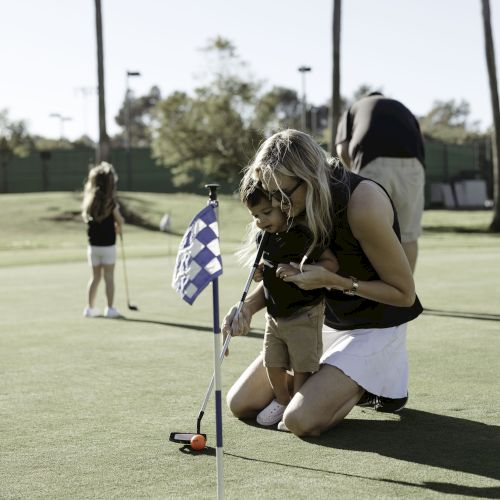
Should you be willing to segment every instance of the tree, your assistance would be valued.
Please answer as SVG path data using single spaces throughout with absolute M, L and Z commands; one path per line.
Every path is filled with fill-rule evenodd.
M 175 92 L 159 105 L 160 124 L 154 135 L 153 144 L 153 155 L 171 168 L 175 185 L 186 185 L 202 174 L 201 185 L 208 180 L 236 183 L 239 179 L 240 170 L 247 162 L 251 153 L 246 149 L 261 141 L 261 136 L 251 127 L 246 126 L 240 115 L 234 108 L 229 95 L 204 95 L 199 92 L 193 98 L 182 92 Z
M 129 96 L 130 116 L 130 131 L 131 147 L 149 147 L 151 144 L 151 132 L 155 119 L 155 109 L 157 105 L 161 100 L 161 94 L 160 90 L 157 86 L 153 86 L 150 90 L 148 94 L 138 97 L 134 97 L 132 91 Z M 124 130 L 113 137 L 113 142 L 125 147 L 127 135 L 127 96 L 125 96 L 124 101 L 115 119 L 116 123 Z
M 299 128 L 301 120 L 301 102 L 296 91 L 282 87 L 274 87 L 258 99 L 256 103 L 253 124 L 255 128 L 261 130 L 266 135 L 272 134 L 278 130 L 285 128 Z
M 97 57 L 98 89 L 98 102 L 99 130 L 99 138 L 96 159 L 98 163 L 102 161 L 110 161 L 111 152 L 110 147 L 110 143 L 106 128 L 105 92 L 104 81 L 104 60 L 103 37 L 102 25 L 101 0 L 95 0 L 96 22 Z
M 435 101 L 431 110 L 424 116 L 419 119 L 421 130 L 425 137 L 447 143 L 462 144 L 474 141 L 482 137 L 478 130 L 477 122 L 469 123 L 470 107 L 469 103 L 464 100 L 457 102 L 453 100 L 448 101 Z
M 27 156 L 32 146 L 32 141 L 28 133 L 26 125 L 24 121 L 10 121 L 7 110 L 0 110 L 0 156 L 1 182 L 2 188 L 0 191 L 5 193 L 9 192 L 8 174 L 7 167 L 13 156 L 18 156 L 22 157 Z
M 228 182 L 234 184 L 239 180 L 241 168 L 248 162 L 255 147 L 262 140 L 262 135 L 254 126 L 254 111 L 260 84 L 252 79 L 243 79 L 240 69 L 245 65 L 238 56 L 235 48 L 229 40 L 217 36 L 203 50 L 208 54 L 209 64 L 214 58 L 215 65 L 210 69 L 208 83 L 195 90 L 194 96 L 190 96 L 183 92 L 175 92 L 157 105 L 158 120 L 153 129 L 153 155 L 170 168 L 176 185 L 184 185 L 198 178 L 201 185 L 208 180 Z
M 299 128 L 301 113 L 300 101 L 295 90 L 281 87 L 273 87 L 266 92 L 262 91 L 263 83 L 256 80 L 250 75 L 244 75 L 245 64 L 238 56 L 235 48 L 229 40 L 217 36 L 203 49 L 208 57 L 209 69 L 206 83 L 195 90 L 192 96 L 184 92 L 175 92 L 159 103 L 155 111 L 156 120 L 153 127 L 153 155 L 171 170 L 174 183 L 179 186 L 198 180 L 201 185 L 209 179 L 235 185 L 239 181 L 242 169 L 249 161 L 263 138 L 279 129 L 287 127 Z M 323 124 L 327 107 L 314 107 L 315 112 L 310 115 Z
M 493 118 L 493 167 L 494 189 L 494 216 L 490 226 L 490 230 L 496 232 L 500 232 L 500 130 L 500 111 L 497 82 L 494 49 L 489 0 L 482 0 L 482 14 L 484 31 L 485 47 L 485 53 L 488 71 L 490 92 Z

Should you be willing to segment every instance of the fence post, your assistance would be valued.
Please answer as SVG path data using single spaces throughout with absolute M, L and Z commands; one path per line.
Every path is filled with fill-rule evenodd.
M 47 151 L 43 150 L 45 151 L 40 151 L 40 155 L 42 171 L 42 190 L 44 191 L 48 191 L 49 189 L 49 181 L 48 162 L 51 158 L 51 151 Z
M 7 193 L 9 192 L 8 173 L 8 159 L 5 154 L 2 150 L 2 152 L 0 152 L 0 165 L 2 172 L 2 189 L 0 192 Z
M 447 183 L 450 182 L 449 175 L 448 155 L 448 148 L 447 144 L 443 144 L 443 169 L 445 178 Z

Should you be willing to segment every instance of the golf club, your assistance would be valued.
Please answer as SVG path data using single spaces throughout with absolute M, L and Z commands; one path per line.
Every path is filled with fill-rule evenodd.
M 121 248 L 123 265 L 124 275 L 125 285 L 126 295 L 127 305 L 129 310 L 138 311 L 138 307 L 137 306 L 130 303 L 129 294 L 128 281 L 127 277 L 126 264 L 126 260 L 124 246 L 123 237 L 121 233 L 118 235 L 120 236 Z
M 197 429 L 196 433 L 186 433 L 172 432 L 170 435 L 170 441 L 189 445 L 193 436 L 200 433 L 201 423 L 206 407 L 214 386 L 215 372 L 214 372 L 206 392 L 197 420 Z M 269 237 L 270 233 L 265 232 L 259 245 L 256 256 L 249 275 L 241 298 L 234 316 L 237 316 L 241 311 L 255 273 L 258 266 Z M 223 360 L 231 339 L 231 334 L 227 335 L 227 336 L 220 354 L 219 362 L 222 363 Z M 200 434 L 204 436 L 206 440 L 206 434 Z

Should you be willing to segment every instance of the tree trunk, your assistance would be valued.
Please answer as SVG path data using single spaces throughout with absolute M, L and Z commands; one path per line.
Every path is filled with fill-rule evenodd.
M 494 215 L 489 229 L 494 232 L 500 232 L 500 167 L 499 163 L 500 145 L 500 112 L 498 92 L 496 72 L 495 59 L 489 0 L 482 0 L 482 14 L 484 30 L 485 50 L 488 71 L 490 92 L 492 108 L 493 122 L 493 130 L 492 145 L 493 153 L 492 157 L 493 171 Z
M 338 124 L 340 116 L 340 46 L 341 24 L 341 0 L 334 0 L 333 9 L 332 40 L 333 57 L 332 78 L 332 97 L 330 109 L 330 151 L 332 155 L 335 155 L 335 142 Z
M 99 127 L 99 137 L 96 157 L 97 163 L 104 161 L 110 161 L 110 143 L 106 128 L 105 94 L 104 77 L 104 55 L 103 42 L 102 23 L 101 0 L 95 0 L 96 18 L 97 59 L 98 81 L 98 105 Z

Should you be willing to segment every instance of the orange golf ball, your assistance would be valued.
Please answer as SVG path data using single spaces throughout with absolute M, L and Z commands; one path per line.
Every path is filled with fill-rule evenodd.
M 205 437 L 199 434 L 196 434 L 191 437 L 190 441 L 190 445 L 193 450 L 198 450 L 196 451 L 202 450 L 205 448 L 206 442 Z

